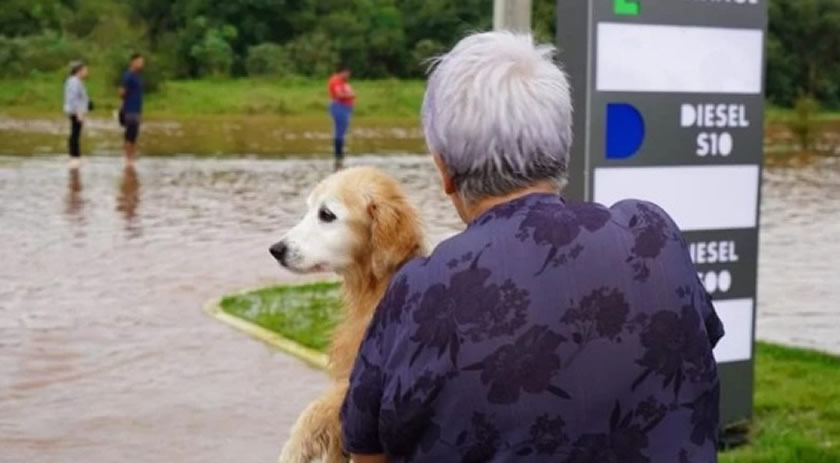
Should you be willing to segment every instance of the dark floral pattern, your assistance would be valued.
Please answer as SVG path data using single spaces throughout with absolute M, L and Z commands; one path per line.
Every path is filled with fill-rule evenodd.
M 537 417 L 529 432 L 534 450 L 537 454 L 548 455 L 554 455 L 568 440 L 565 430 L 565 422 L 561 416 L 549 417 L 548 413 Z
M 456 440 L 456 445 L 466 449 L 461 460 L 464 463 L 476 463 L 489 461 L 494 457 L 498 450 L 501 439 L 500 433 L 489 417 L 483 413 L 476 412 L 472 414 L 470 430 L 463 430 Z
M 419 293 L 415 293 L 409 297 L 409 288 L 407 276 L 403 275 L 395 278 L 378 307 L 370 326 L 370 331 L 368 336 L 375 339 L 379 348 L 381 348 L 384 342 L 383 335 L 383 328 L 392 324 L 402 323 L 403 314 L 410 310 L 417 302 L 420 297 Z
M 372 321 L 350 380 L 350 387 L 342 413 L 342 426 L 348 450 L 366 454 L 381 448 L 392 462 L 452 461 L 457 462 L 518 461 L 588 463 L 674 463 L 714 461 L 720 391 L 712 349 L 724 330 L 687 254 L 685 244 L 672 221 L 656 205 L 626 200 L 609 209 L 585 203 L 565 203 L 554 195 L 530 195 L 493 208 L 425 260 L 404 267 L 394 279 Z M 616 243 L 631 243 L 627 255 L 615 256 Z M 605 273 L 603 262 L 628 261 Z
M 490 337 L 506 335 L 510 336 L 525 324 L 525 314 L 530 301 L 526 292 L 520 289 L 509 279 L 500 284 L 486 284 L 491 275 L 491 270 L 479 266 L 480 252 L 474 259 L 468 268 L 453 274 L 448 285 L 436 284 L 429 287 L 423 295 L 419 307 L 414 313 L 414 321 L 418 327 L 410 339 L 418 344 L 418 349 L 412 357 L 412 364 L 423 350 L 429 347 L 438 348 L 438 358 L 449 352 L 452 363 L 456 364 L 461 341 L 465 336 L 475 343 Z
M 575 343 L 582 344 L 596 338 L 604 337 L 615 340 L 624 329 L 627 322 L 629 311 L 629 305 L 626 301 L 624 295 L 616 289 L 610 290 L 602 287 L 581 298 L 579 307 L 572 307 L 566 311 L 561 320 L 564 324 L 573 325 L 575 329 L 573 339 Z
M 414 387 L 403 391 L 401 382 L 397 382 L 395 395 L 389 406 L 381 408 L 379 420 L 379 431 L 382 441 L 389 444 L 385 446 L 388 453 L 397 456 L 409 456 L 416 452 L 418 447 L 429 450 L 440 437 L 440 427 L 434 419 L 434 410 L 431 404 L 442 390 L 446 380 L 446 376 L 442 375 L 433 378 L 425 384 L 431 389 L 424 390 Z
M 490 385 L 486 399 L 491 403 L 500 404 L 509 404 L 517 401 L 522 391 L 530 393 L 539 393 L 547 391 L 562 398 L 570 398 L 566 392 L 551 383 L 553 377 L 561 367 L 561 361 L 556 351 L 559 345 L 567 339 L 544 326 L 534 326 L 522 335 L 512 344 L 504 345 L 482 361 L 464 368 L 468 371 L 481 371 L 481 380 L 484 385 Z
M 583 434 L 574 442 L 567 463 L 647 463 L 651 461 L 646 451 L 649 445 L 647 434 L 660 423 L 664 415 L 658 415 L 652 418 L 645 417 L 636 411 L 631 410 L 623 414 L 620 403 L 616 402 L 609 419 L 609 432 L 596 434 Z
M 717 447 L 718 436 L 717 429 L 717 425 L 719 421 L 719 415 L 720 385 L 718 384 L 712 388 L 703 392 L 697 399 L 683 406 L 691 410 L 691 415 L 692 431 L 690 436 L 691 442 L 698 446 L 702 446 L 708 441 Z
M 354 416 L 357 422 L 375 423 L 378 419 L 383 382 L 382 369 L 368 361 L 365 355 L 361 354 L 358 359 L 365 367 L 356 371 L 353 380 L 354 386 L 348 393 L 349 400 L 344 403 L 341 410 L 341 416 Z M 379 438 L 376 428 L 371 426 L 361 426 L 362 432 L 354 437 L 357 442 L 377 443 Z
M 477 221 L 480 225 L 484 225 L 491 221 L 498 219 L 510 219 L 518 212 L 522 210 L 522 206 L 525 198 L 518 199 L 496 206 L 489 211 L 481 218 Z
M 685 243 L 679 230 L 669 225 L 668 221 L 658 212 L 656 207 L 648 203 L 639 202 L 636 206 L 636 212 L 631 218 L 628 225 L 634 236 L 634 244 L 626 261 L 631 264 L 636 280 L 646 281 L 650 275 L 649 261 L 658 257 L 669 241 L 675 242 L 685 249 Z
M 595 232 L 604 226 L 610 218 L 610 210 L 581 203 L 571 203 L 564 207 L 557 208 L 555 203 L 546 201 L 537 203 L 530 207 L 525 218 L 520 225 L 516 237 L 523 242 L 530 236 L 537 245 L 549 247 L 549 251 L 541 267 L 536 274 L 540 276 L 550 265 L 556 267 L 566 263 L 569 258 L 576 259 L 584 248 L 580 243 L 573 247 L 569 253 L 560 253 L 561 249 L 573 243 L 584 229 L 590 232 Z
M 636 363 L 645 368 L 633 383 L 633 389 L 637 388 L 651 373 L 663 377 L 662 387 L 666 388 L 672 385 L 674 396 L 679 396 L 682 384 L 687 377 L 693 382 L 713 379 L 717 375 L 710 341 L 700 320 L 700 315 L 693 304 L 683 305 L 679 313 L 672 310 L 663 310 L 653 314 L 649 323 L 641 333 L 640 340 L 645 350 L 642 356 Z
M 368 361 L 365 355 L 360 355 L 359 359 L 365 367 L 355 379 L 356 387 L 351 391 L 353 402 L 358 407 L 360 412 L 365 413 L 372 417 L 379 413 L 378 399 L 380 398 L 383 384 L 383 377 L 381 368 Z

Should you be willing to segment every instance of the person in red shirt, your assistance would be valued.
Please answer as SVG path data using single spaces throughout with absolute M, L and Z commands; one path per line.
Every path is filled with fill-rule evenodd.
M 345 66 L 342 65 L 337 68 L 337 72 L 330 77 L 328 83 L 328 90 L 331 101 L 329 108 L 334 124 L 334 145 L 335 169 L 338 170 L 342 167 L 344 155 L 344 138 L 349 125 L 355 99 L 355 95 L 351 87 L 348 82 L 351 74 L 350 70 Z

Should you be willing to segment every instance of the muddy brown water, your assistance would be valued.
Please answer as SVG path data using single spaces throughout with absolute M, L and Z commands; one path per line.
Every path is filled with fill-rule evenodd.
M 32 157 L 0 157 L 0 389 L 0 461 L 4 463 L 43 462 L 272 462 L 298 410 L 325 388 L 326 377 L 288 356 L 278 353 L 206 316 L 200 309 L 206 300 L 236 289 L 292 280 L 269 257 L 266 247 L 302 214 L 304 195 L 331 170 L 329 160 L 307 159 L 275 160 L 174 157 L 144 158 L 135 170 L 125 170 L 117 157 L 93 157 L 76 173 L 67 169 L 64 157 L 40 156 Z M 797 167 L 775 167 L 765 170 L 761 236 L 758 337 L 840 353 L 840 284 L 840 238 L 840 162 L 828 159 Z M 418 156 L 352 158 L 352 162 L 382 166 L 404 182 L 424 214 L 433 243 L 462 228 L 441 192 L 429 158 Z

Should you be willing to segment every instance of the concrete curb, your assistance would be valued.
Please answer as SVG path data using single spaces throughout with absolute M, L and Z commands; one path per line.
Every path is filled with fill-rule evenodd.
M 204 306 L 204 311 L 210 316 L 220 321 L 273 347 L 297 358 L 317 369 L 326 370 L 328 362 L 328 358 L 326 354 L 307 347 L 281 335 L 248 321 L 225 312 L 221 307 L 221 301 L 224 296 L 208 301 Z M 234 293 L 234 295 L 253 291 L 252 289 Z

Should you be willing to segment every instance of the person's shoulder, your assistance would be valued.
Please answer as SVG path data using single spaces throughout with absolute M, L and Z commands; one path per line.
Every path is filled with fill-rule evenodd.
M 609 208 L 614 217 L 625 217 L 630 225 L 641 220 L 648 222 L 659 222 L 663 225 L 678 230 L 679 228 L 674 220 L 661 206 L 649 201 L 638 199 L 626 199 L 616 203 Z
M 450 273 L 453 267 L 453 262 L 468 254 L 477 252 L 482 249 L 476 249 L 477 243 L 482 240 L 476 239 L 476 234 L 480 232 L 474 228 L 467 229 L 441 241 L 427 256 L 412 259 L 403 266 L 398 274 L 407 278 L 414 285 L 427 285 L 441 276 Z

